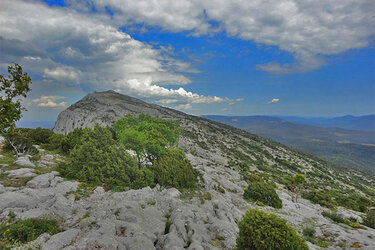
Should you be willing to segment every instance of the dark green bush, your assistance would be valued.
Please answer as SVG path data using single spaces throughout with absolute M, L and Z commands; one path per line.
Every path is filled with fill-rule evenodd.
M 375 229 L 375 209 L 369 209 L 366 214 L 366 216 L 364 220 L 364 224 L 367 226 Z
M 69 141 L 75 141 L 75 146 L 71 151 L 67 161 L 60 165 L 60 172 L 66 177 L 93 184 L 100 185 L 119 191 L 123 190 L 127 187 L 136 188 L 141 188 L 149 185 L 153 186 L 154 182 L 154 178 L 153 171 L 145 167 L 139 168 L 136 160 L 129 155 L 123 146 L 117 144 L 112 135 L 112 131 L 108 128 L 101 127 L 97 125 L 94 129 L 87 128 L 78 130 L 78 132 L 73 132 L 73 136 L 70 137 Z
M 339 223 L 349 224 L 348 220 L 345 219 L 341 216 L 343 215 L 338 214 L 335 212 L 324 212 L 326 211 L 322 212 L 322 215 L 325 217 L 329 218 L 334 221 L 334 222 Z
M 315 229 L 311 227 L 306 227 L 308 228 L 304 228 L 303 231 L 303 235 L 307 237 L 314 237 L 316 232 L 316 231 Z
M 42 147 L 43 148 L 49 150 L 55 150 L 62 149 L 64 143 L 67 137 L 61 134 L 53 134 L 49 137 L 48 142 L 47 142 L 41 145 Z
M 273 186 L 269 183 L 257 181 L 255 182 L 249 183 L 248 187 L 247 188 L 244 193 L 244 198 L 250 200 L 255 201 L 253 202 L 259 201 L 267 205 L 277 208 L 281 208 L 282 206 L 282 202 L 278 196 Z
M 52 130 L 38 127 L 35 129 L 28 129 L 28 134 L 34 144 L 38 144 L 38 145 L 42 144 L 49 143 L 49 141 L 50 137 L 54 134 Z
M 153 167 L 155 171 L 155 178 L 158 183 L 163 186 L 168 186 L 178 188 L 191 188 L 196 186 L 197 180 L 197 176 L 189 161 L 185 156 L 185 154 L 182 150 L 174 148 L 169 148 L 165 154 L 155 161 Z
M 31 219 L 21 220 L 15 223 L 8 226 L 5 226 L 0 229 L 0 237 L 2 245 L 13 244 L 17 242 L 25 243 L 34 240 L 43 233 L 47 233 L 51 235 L 64 231 L 59 228 L 58 222 L 56 220 L 41 218 L 29 218 Z
M 3 135 L 6 140 L 6 142 L 3 148 L 4 150 L 8 152 L 12 152 L 15 154 L 27 154 L 34 155 L 38 153 L 38 150 L 32 145 L 35 144 L 35 143 L 29 134 L 30 129 L 17 128 L 10 132 L 9 132 Z
M 307 245 L 303 239 L 299 237 L 294 229 L 287 225 L 286 220 L 283 219 L 275 215 L 252 209 L 247 212 L 239 223 L 239 234 L 237 238 L 237 249 L 242 250 L 255 249 L 253 250 L 262 249 L 293 249 L 297 250 L 308 249 Z

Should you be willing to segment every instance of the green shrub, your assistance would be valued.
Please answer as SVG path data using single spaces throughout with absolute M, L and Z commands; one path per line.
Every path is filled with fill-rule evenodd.
M 49 150 L 55 150 L 62 149 L 64 143 L 67 137 L 61 134 L 53 134 L 48 138 L 48 142 L 41 145 L 42 147 L 43 148 Z
M 364 224 L 367 226 L 375 229 L 375 209 L 369 209 L 366 214 L 366 216 L 364 220 Z
M 237 249 L 241 250 L 244 249 L 284 249 L 309 249 L 303 239 L 299 237 L 294 229 L 287 225 L 286 220 L 283 219 L 275 215 L 252 209 L 247 212 L 239 223 L 239 234 L 237 238 Z
M 38 150 L 32 145 L 35 144 L 35 143 L 30 136 L 28 132 L 30 129 L 17 128 L 12 131 L 7 132 L 9 133 L 4 134 L 4 138 L 6 139 L 6 143 L 3 147 L 4 150 L 8 152 L 12 152 L 17 155 L 18 154 L 27 154 L 34 155 L 38 153 Z
M 0 238 L 3 245 L 9 244 L 13 244 L 17 242 L 25 243 L 34 240 L 43 233 L 47 233 L 51 235 L 64 231 L 59 228 L 58 221 L 54 220 L 42 218 L 29 218 L 31 219 L 21 220 L 16 222 L 16 223 L 5 226 L 0 229 Z
M 331 196 L 326 192 L 324 192 L 316 190 L 311 190 L 313 191 L 306 191 L 302 193 L 302 198 L 307 199 L 314 203 L 320 204 L 320 205 L 331 209 L 335 207 L 335 204 Z
M 153 171 L 145 167 L 139 168 L 136 160 L 129 155 L 123 146 L 119 145 L 112 137 L 112 131 L 108 128 L 101 127 L 97 125 L 94 129 L 84 128 L 86 129 L 79 129 L 79 133 L 74 133 L 70 140 L 77 141 L 76 146 L 72 149 L 68 158 L 67 162 L 61 164 L 59 168 L 62 175 L 66 177 L 93 184 L 104 186 L 117 191 L 123 191 L 126 187 L 135 188 L 141 188 L 149 185 L 153 186 L 154 182 L 154 178 Z
M 275 190 L 270 183 L 262 182 L 257 181 L 257 182 L 250 183 L 244 193 L 244 198 L 255 202 L 260 200 L 263 204 L 271 206 L 275 208 L 281 208 L 282 206 L 282 202 L 278 196 Z
M 163 186 L 168 186 L 178 188 L 192 188 L 196 186 L 197 180 L 197 176 L 189 161 L 185 156 L 185 154 L 182 150 L 174 148 L 169 148 L 164 155 L 154 162 L 153 167 L 155 171 L 155 178 L 158 183 Z
M 323 213 L 322 211 L 322 215 L 325 217 L 329 218 L 334 221 L 334 222 L 339 223 L 349 224 L 349 221 L 343 218 L 342 215 L 338 214 L 335 212 L 328 212 L 324 211 Z
M 27 132 L 33 143 L 36 144 L 40 145 L 41 144 L 49 143 L 49 141 L 50 137 L 54 134 L 52 130 L 38 127 L 35 129 L 28 129 L 28 131 Z
M 316 232 L 316 231 L 315 229 L 311 227 L 306 227 L 308 228 L 304 228 L 303 231 L 303 235 L 307 237 L 314 237 Z

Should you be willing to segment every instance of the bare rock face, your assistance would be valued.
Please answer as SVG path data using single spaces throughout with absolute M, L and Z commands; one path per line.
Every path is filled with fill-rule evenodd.
M 100 125 L 110 125 L 120 118 L 127 114 L 137 115 L 141 113 L 148 114 L 152 116 L 169 119 L 176 119 L 180 117 L 186 116 L 186 115 L 178 111 L 159 106 L 160 105 L 149 104 L 140 100 L 129 96 L 123 95 L 113 91 L 107 91 L 105 92 L 96 92 L 88 94 L 81 100 L 74 104 L 64 111 L 59 114 L 53 130 L 56 133 L 67 134 L 76 128 L 83 127 L 93 127 L 96 123 Z

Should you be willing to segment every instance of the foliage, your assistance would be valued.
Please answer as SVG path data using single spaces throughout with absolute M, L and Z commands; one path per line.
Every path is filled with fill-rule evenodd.
M 272 186 L 271 184 L 264 182 L 257 181 L 249 184 L 247 188 L 244 193 L 244 198 L 250 200 L 257 202 L 255 201 L 261 201 L 263 204 L 271 206 L 275 208 L 281 208 L 282 206 L 282 202 L 278 196 L 275 190 Z
M 66 136 L 61 134 L 53 134 L 47 139 L 49 140 L 45 143 L 41 145 L 44 149 L 51 150 L 57 150 L 62 149 L 63 146 L 66 141 Z
M 31 78 L 26 74 L 28 73 L 23 73 L 21 65 L 16 64 L 13 66 L 8 66 L 8 77 L 4 77 L 4 75 L 0 73 L 0 134 L 4 134 L 8 129 L 12 130 L 15 126 L 15 122 L 21 118 L 21 112 L 26 109 L 21 105 L 21 99 L 15 99 L 18 97 L 26 97 L 26 93 L 30 91 Z
M 369 209 L 366 214 L 366 216 L 364 220 L 364 224 L 367 226 L 375 229 L 375 209 Z
M 112 132 L 109 128 L 101 127 L 97 125 L 92 129 L 88 128 L 82 129 L 78 129 L 78 133 L 73 131 L 73 136 L 69 140 L 77 142 L 70 154 L 66 163 L 61 164 L 60 170 L 63 175 L 67 177 L 77 179 L 81 181 L 98 185 L 103 185 L 111 189 L 119 190 L 123 190 L 127 187 L 136 188 L 141 188 L 149 185 L 153 186 L 153 172 L 147 168 L 139 168 L 135 160 L 128 154 L 123 146 L 117 145 L 115 140 L 112 137 Z
M 169 148 L 159 159 L 154 162 L 153 167 L 155 171 L 155 178 L 158 183 L 163 186 L 168 186 L 178 188 L 192 188 L 196 186 L 197 180 L 197 176 L 189 161 L 185 156 L 185 154 L 182 150 L 174 148 Z
M 115 122 L 114 126 L 114 130 L 119 142 L 123 144 L 125 148 L 134 150 L 137 154 L 139 164 L 144 156 L 151 162 L 161 157 L 165 151 L 166 147 L 173 146 L 178 140 L 180 133 L 178 122 L 158 118 L 145 114 L 140 114 L 137 118 L 129 114 Z
M 36 129 L 28 129 L 27 132 L 28 135 L 34 144 L 38 144 L 38 145 L 42 144 L 49 143 L 50 139 L 51 136 L 55 134 L 51 131 L 53 130 L 37 127 Z
M 14 244 L 18 242 L 25 243 L 34 240 L 43 233 L 47 233 L 51 235 L 64 231 L 59 228 L 58 222 L 55 220 L 44 218 L 28 218 L 30 219 L 16 221 L 13 225 L 11 221 L 10 221 L 1 227 L 0 232 L 0 247 L 3 246 L 10 245 Z
M 241 250 L 244 249 L 308 249 L 307 245 L 301 237 L 299 237 L 294 229 L 287 225 L 286 220 L 283 219 L 275 215 L 252 209 L 247 212 L 239 223 L 239 234 L 237 238 L 237 249 Z
M 11 152 L 12 150 L 16 155 L 21 154 L 28 154 L 32 155 L 38 153 L 37 149 L 32 145 L 35 144 L 33 140 L 28 132 L 30 130 L 19 128 L 13 128 L 12 130 L 8 130 L 4 135 L 5 140 L 6 138 L 6 142 L 4 146 L 4 150 Z
M 311 227 L 306 227 L 308 228 L 304 228 L 303 231 L 303 235 L 307 237 L 314 237 L 316 232 L 316 231 L 315 229 Z
M 326 192 L 321 191 L 317 190 L 312 190 L 310 191 L 306 191 L 302 193 L 302 198 L 307 199 L 313 202 L 314 203 L 320 204 L 322 206 L 329 208 L 334 208 L 335 206 L 335 204 L 330 195 Z

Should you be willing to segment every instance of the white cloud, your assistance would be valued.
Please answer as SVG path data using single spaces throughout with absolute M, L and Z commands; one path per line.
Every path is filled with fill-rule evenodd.
M 278 98 L 274 98 L 270 101 L 266 103 L 269 104 L 280 102 L 279 101 L 281 100 Z
M 170 89 L 161 86 L 170 85 L 184 85 L 192 82 L 184 73 L 199 73 L 190 63 L 173 58 L 173 50 L 171 46 L 157 49 L 146 43 L 137 41 L 114 25 L 114 20 L 105 14 L 89 12 L 89 14 L 82 12 L 82 3 L 79 11 L 66 7 L 50 7 L 45 4 L 35 1 L 3 0 L 0 10 L 0 42 L 8 45 L 20 43 L 17 49 L 27 45 L 35 50 L 34 54 L 39 55 L 39 60 L 33 60 L 25 51 L 17 52 L 23 59 L 24 69 L 40 76 L 46 84 L 56 82 L 67 85 L 75 84 L 86 89 L 104 90 L 117 88 L 144 97 L 151 97 L 153 102 L 162 99 L 175 99 L 179 102 L 209 103 L 229 101 L 227 98 L 205 96 L 186 91 L 184 88 Z M 195 22 L 189 24 L 182 22 L 176 26 L 195 27 Z M 14 59 L 16 56 L 8 57 Z
M 120 25 L 129 25 L 137 23 L 160 27 L 165 30 L 175 32 L 190 31 L 195 35 L 206 34 L 214 32 L 225 31 L 229 36 L 252 41 L 260 45 L 275 46 L 281 50 L 290 53 L 295 59 L 292 63 L 281 64 L 277 62 L 271 62 L 257 66 L 257 69 L 273 73 L 292 73 L 303 72 L 319 68 L 326 63 L 324 56 L 335 55 L 351 49 L 367 47 L 375 34 L 375 0 L 329 0 L 301 1 L 295 0 L 246 1 L 240 0 L 207 0 L 203 1 L 195 0 L 160 0 L 156 1 L 150 0 L 90 0 L 90 4 L 105 13 L 105 7 L 110 8 L 114 14 L 114 20 Z M 218 24 L 214 26 L 210 23 Z
M 188 103 L 186 104 L 181 104 L 175 107 L 177 109 L 188 110 L 192 109 L 192 105 Z
M 226 97 L 224 98 L 219 97 L 215 96 L 206 96 L 195 93 L 188 91 L 181 87 L 177 89 L 170 89 L 156 85 L 152 83 L 151 79 L 147 79 L 144 81 L 140 81 L 136 79 L 132 79 L 127 81 L 121 81 L 116 83 L 116 88 L 122 92 L 130 93 L 135 94 L 139 96 L 153 98 L 162 98 L 159 102 L 165 104 L 169 104 L 179 102 L 207 104 L 212 103 L 217 103 L 232 102 L 233 100 Z
M 80 79 L 80 74 L 82 73 L 78 70 L 76 70 L 72 67 L 68 67 L 64 66 L 66 67 L 58 67 L 51 69 L 45 68 L 44 71 L 44 77 L 47 78 L 51 78 L 57 81 L 70 83 L 71 82 L 78 83 Z
M 33 99 L 32 102 L 37 104 L 38 107 L 49 108 L 59 108 L 63 109 L 67 107 L 67 102 L 60 102 L 58 103 L 55 101 L 67 98 L 64 96 L 41 96 L 41 97 L 37 99 Z

